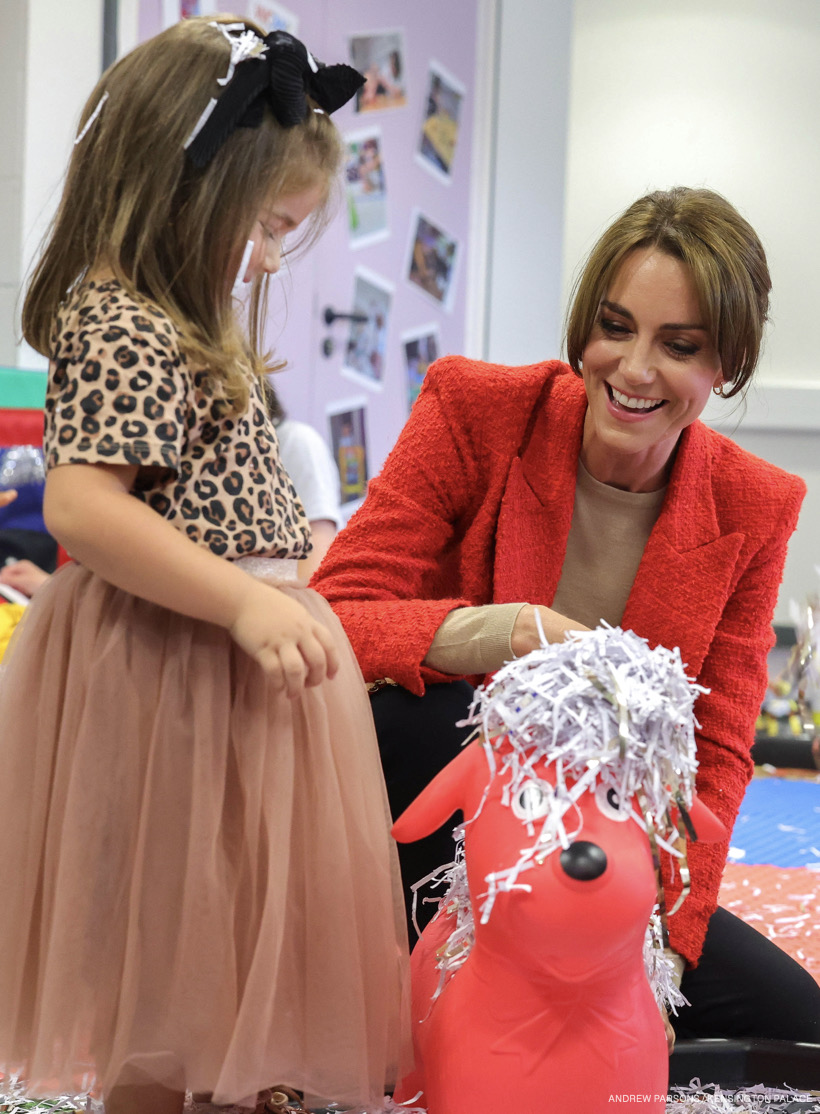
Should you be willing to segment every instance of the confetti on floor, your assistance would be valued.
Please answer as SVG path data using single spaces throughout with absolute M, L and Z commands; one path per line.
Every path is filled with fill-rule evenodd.
M 776 866 L 732 863 L 726 865 L 719 895 L 720 905 L 741 918 L 773 941 L 802 965 L 820 982 L 820 875 L 801 868 L 784 869 Z
M 758 770 L 748 789 L 732 836 L 730 858 L 725 869 L 718 902 L 771 939 L 801 964 L 820 982 L 820 774 L 808 771 L 778 770 L 767 767 Z

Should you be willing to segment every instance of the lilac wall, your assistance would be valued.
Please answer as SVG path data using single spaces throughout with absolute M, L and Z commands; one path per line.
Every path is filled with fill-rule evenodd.
M 379 128 L 386 179 L 388 239 L 362 247 L 351 248 L 345 203 L 320 243 L 281 278 L 272 297 L 268 340 L 290 366 L 277 379 L 277 387 L 291 415 L 311 423 L 330 441 L 327 410 L 353 400 L 364 400 L 370 475 L 379 468 L 406 418 L 409 407 L 402 335 L 432 325 L 438 334 L 438 353 L 463 351 L 469 248 L 470 167 L 474 109 L 477 18 L 477 0 L 443 3 L 439 0 L 286 0 L 285 7 L 299 19 L 298 34 L 318 57 L 327 62 L 349 61 L 349 37 L 402 29 L 407 103 L 402 107 L 359 113 L 348 105 L 333 116 L 343 134 L 374 126 Z M 352 310 L 356 269 L 362 266 L 394 288 L 380 385 L 341 372 L 349 330 L 342 321 L 327 329 L 319 317 L 326 304 L 338 310 Z M 458 137 L 449 181 L 440 180 L 415 158 L 425 114 L 431 59 L 445 69 L 464 89 L 459 115 Z M 406 279 L 411 222 L 417 209 L 459 242 L 449 310 Z M 163 0 L 141 0 L 140 35 L 146 36 L 161 28 Z M 239 14 L 255 15 L 261 6 L 252 0 L 234 0 L 231 8 Z M 321 344 L 329 334 L 337 346 L 329 359 L 321 354 Z

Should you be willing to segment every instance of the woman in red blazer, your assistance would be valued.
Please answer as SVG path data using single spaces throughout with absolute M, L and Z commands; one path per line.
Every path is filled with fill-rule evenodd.
M 396 815 L 458 748 L 462 735 L 452 727 L 468 704 L 471 682 L 537 645 L 536 611 L 550 641 L 606 618 L 657 644 L 679 648 L 690 673 L 710 692 L 697 700 L 698 793 L 731 832 L 751 771 L 754 724 L 766 686 L 772 617 L 788 545 L 805 491 L 803 481 L 753 456 L 697 420 L 712 391 L 729 398 L 743 391 L 755 370 L 768 306 L 769 274 L 759 237 L 728 202 L 710 191 L 679 189 L 642 198 L 623 214 L 594 247 L 575 294 L 568 326 L 568 360 L 509 369 L 448 356 L 431 367 L 407 424 L 360 511 L 337 539 L 313 582 L 342 619 L 367 681 L 392 680 L 373 700 L 388 788 Z M 808 973 L 753 929 L 716 905 L 728 845 L 694 844 L 689 851 L 692 891 L 670 922 L 670 941 L 683 972 L 682 990 L 692 1005 L 682 1010 L 675 1028 L 685 1036 L 764 1037 L 820 1042 L 820 989 Z M 403 849 L 405 880 L 412 883 L 449 858 L 442 837 Z M 676 884 L 668 884 L 667 905 L 675 904 Z

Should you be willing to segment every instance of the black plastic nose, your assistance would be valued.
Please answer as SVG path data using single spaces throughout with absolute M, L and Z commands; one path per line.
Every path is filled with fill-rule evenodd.
M 607 868 L 607 855 L 600 846 L 588 841 L 577 841 L 560 854 L 560 864 L 565 873 L 573 879 L 584 881 L 591 881 L 601 876 Z

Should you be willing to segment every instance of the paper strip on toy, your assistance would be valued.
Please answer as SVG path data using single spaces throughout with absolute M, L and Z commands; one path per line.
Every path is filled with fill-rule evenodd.
M 664 1026 L 644 959 L 648 925 L 661 889 L 658 884 L 658 848 L 665 849 L 686 879 L 686 838 L 726 839 L 725 828 L 695 795 L 694 703 L 704 690 L 688 679 L 678 651 L 651 648 L 634 633 L 604 626 L 541 648 L 501 669 L 477 694 L 468 719 L 476 727 L 475 739 L 425 788 L 392 829 L 400 842 L 423 838 L 460 809 L 464 812 L 463 841 L 454 863 L 442 869 L 450 885 L 411 955 L 416 1070 L 402 1082 L 394 1097 L 398 1103 L 423 1093 L 418 1101 L 430 1114 L 496 1114 L 501 1094 L 506 1109 L 594 1114 L 608 1110 L 613 1092 L 655 1096 L 645 1110 L 665 1111 L 669 1068 Z M 657 932 L 646 947 L 649 963 L 663 992 L 670 993 Z

